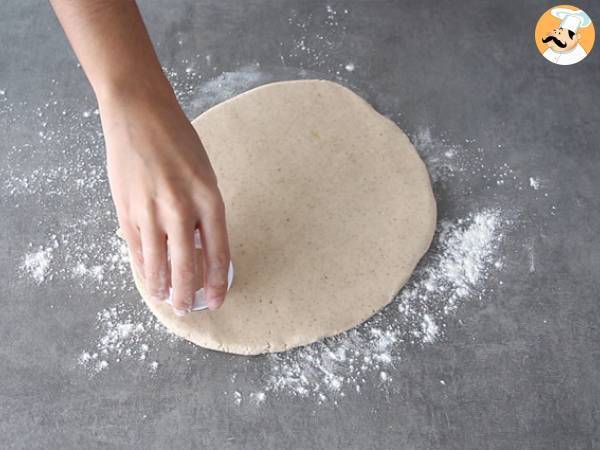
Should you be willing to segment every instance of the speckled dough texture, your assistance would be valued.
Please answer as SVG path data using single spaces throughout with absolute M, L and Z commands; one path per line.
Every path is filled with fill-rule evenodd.
M 394 123 L 378 113 L 361 98 L 343 86 L 328 81 L 303 80 L 268 84 L 242 94 L 210 109 L 193 121 L 214 167 L 226 207 L 231 252 L 236 276 L 223 308 L 213 312 L 194 312 L 184 318 L 176 316 L 168 305 L 148 303 L 149 308 L 164 325 L 178 335 L 200 346 L 226 352 L 249 355 L 282 351 L 340 333 L 363 322 L 391 301 L 406 282 L 431 243 L 436 223 L 436 207 L 427 170 L 408 138 Z M 138 288 L 143 293 L 143 285 L 134 272 Z

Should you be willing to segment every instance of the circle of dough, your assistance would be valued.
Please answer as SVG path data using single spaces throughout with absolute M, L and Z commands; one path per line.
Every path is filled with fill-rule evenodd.
M 232 353 L 250 355 L 282 351 L 337 334 L 360 324 L 390 302 L 406 282 L 430 244 L 435 230 L 436 208 L 428 172 L 406 135 L 391 121 L 378 113 L 360 97 L 341 85 L 322 80 L 303 80 L 267 84 L 244 93 L 211 108 L 193 121 L 215 171 L 226 209 L 231 256 L 235 267 L 235 278 L 220 310 L 193 312 L 184 317 L 176 316 L 169 305 L 146 302 L 153 313 L 172 332 L 202 347 Z M 143 286 L 134 270 L 136 284 L 143 296 Z

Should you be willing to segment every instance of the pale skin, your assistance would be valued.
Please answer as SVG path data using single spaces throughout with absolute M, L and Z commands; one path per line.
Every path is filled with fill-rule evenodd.
M 194 244 L 194 232 L 197 228 L 202 235 L 203 255 L 203 283 L 209 308 L 216 309 L 223 303 L 227 289 L 227 274 L 230 256 L 224 204 L 217 185 L 217 180 L 201 141 L 177 101 L 170 85 L 163 73 L 135 2 L 130 0 L 49 0 L 96 94 L 106 143 L 108 175 L 120 227 L 128 244 L 136 271 L 142 276 L 148 300 L 159 302 L 167 299 L 169 286 L 173 287 L 173 307 L 176 314 L 183 316 L 190 312 L 197 285 L 197 271 Z M 167 256 L 167 246 L 170 254 L 170 271 Z

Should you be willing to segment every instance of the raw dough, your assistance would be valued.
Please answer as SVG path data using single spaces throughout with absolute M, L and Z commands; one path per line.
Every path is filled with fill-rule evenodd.
M 231 253 L 235 268 L 235 278 L 222 309 L 212 312 L 194 312 L 183 318 L 176 316 L 168 305 L 148 303 L 149 308 L 164 325 L 178 335 L 202 347 L 238 354 L 256 354 L 282 351 L 340 333 L 361 323 L 390 302 L 405 283 L 430 244 L 435 229 L 436 207 L 427 170 L 406 136 L 394 123 L 378 113 L 350 90 L 332 82 L 316 80 L 266 84 L 213 107 L 193 121 L 212 162 L 226 207 Z M 143 294 L 143 287 L 135 273 L 137 287 Z

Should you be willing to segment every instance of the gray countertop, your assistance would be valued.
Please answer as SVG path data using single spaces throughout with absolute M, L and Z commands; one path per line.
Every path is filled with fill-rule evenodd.
M 344 381 L 335 393 L 321 384 L 304 396 L 297 388 L 275 388 L 271 376 L 311 355 L 324 365 L 321 352 L 341 347 L 336 342 L 286 356 L 245 358 L 207 351 L 166 335 L 143 309 L 112 235 L 116 223 L 104 171 L 101 130 L 91 91 L 47 3 L 28 1 L 4 1 L 0 6 L 0 182 L 0 282 L 3 288 L 0 321 L 0 446 L 14 448 L 511 448 L 600 448 L 599 416 L 600 222 L 600 49 L 575 66 L 556 66 L 544 60 L 535 49 L 533 34 L 536 20 L 553 3 L 508 1 L 416 2 L 392 1 L 203 1 L 141 2 L 141 8 L 160 57 L 190 118 L 213 104 L 267 81 L 300 78 L 327 78 L 351 87 L 408 133 L 431 170 L 441 226 L 461 239 L 459 248 L 439 236 L 407 288 L 405 300 L 415 300 L 414 315 L 398 312 L 399 297 L 375 322 L 383 330 L 387 319 L 402 338 L 392 346 L 392 363 L 371 364 L 363 371 L 336 366 Z M 460 292 L 461 282 L 450 278 L 439 261 L 461 262 L 461 256 L 476 262 L 476 274 Z M 480 217 L 494 220 L 492 235 L 466 234 Z M 600 22 L 600 4 L 581 4 L 592 18 Z M 437 324 L 430 337 L 421 327 L 426 314 Z M 434 275 L 438 291 L 426 292 L 423 280 Z M 126 325 L 114 336 L 113 321 Z M 467 253 L 479 245 L 483 254 Z M 447 309 L 455 292 L 459 301 Z

